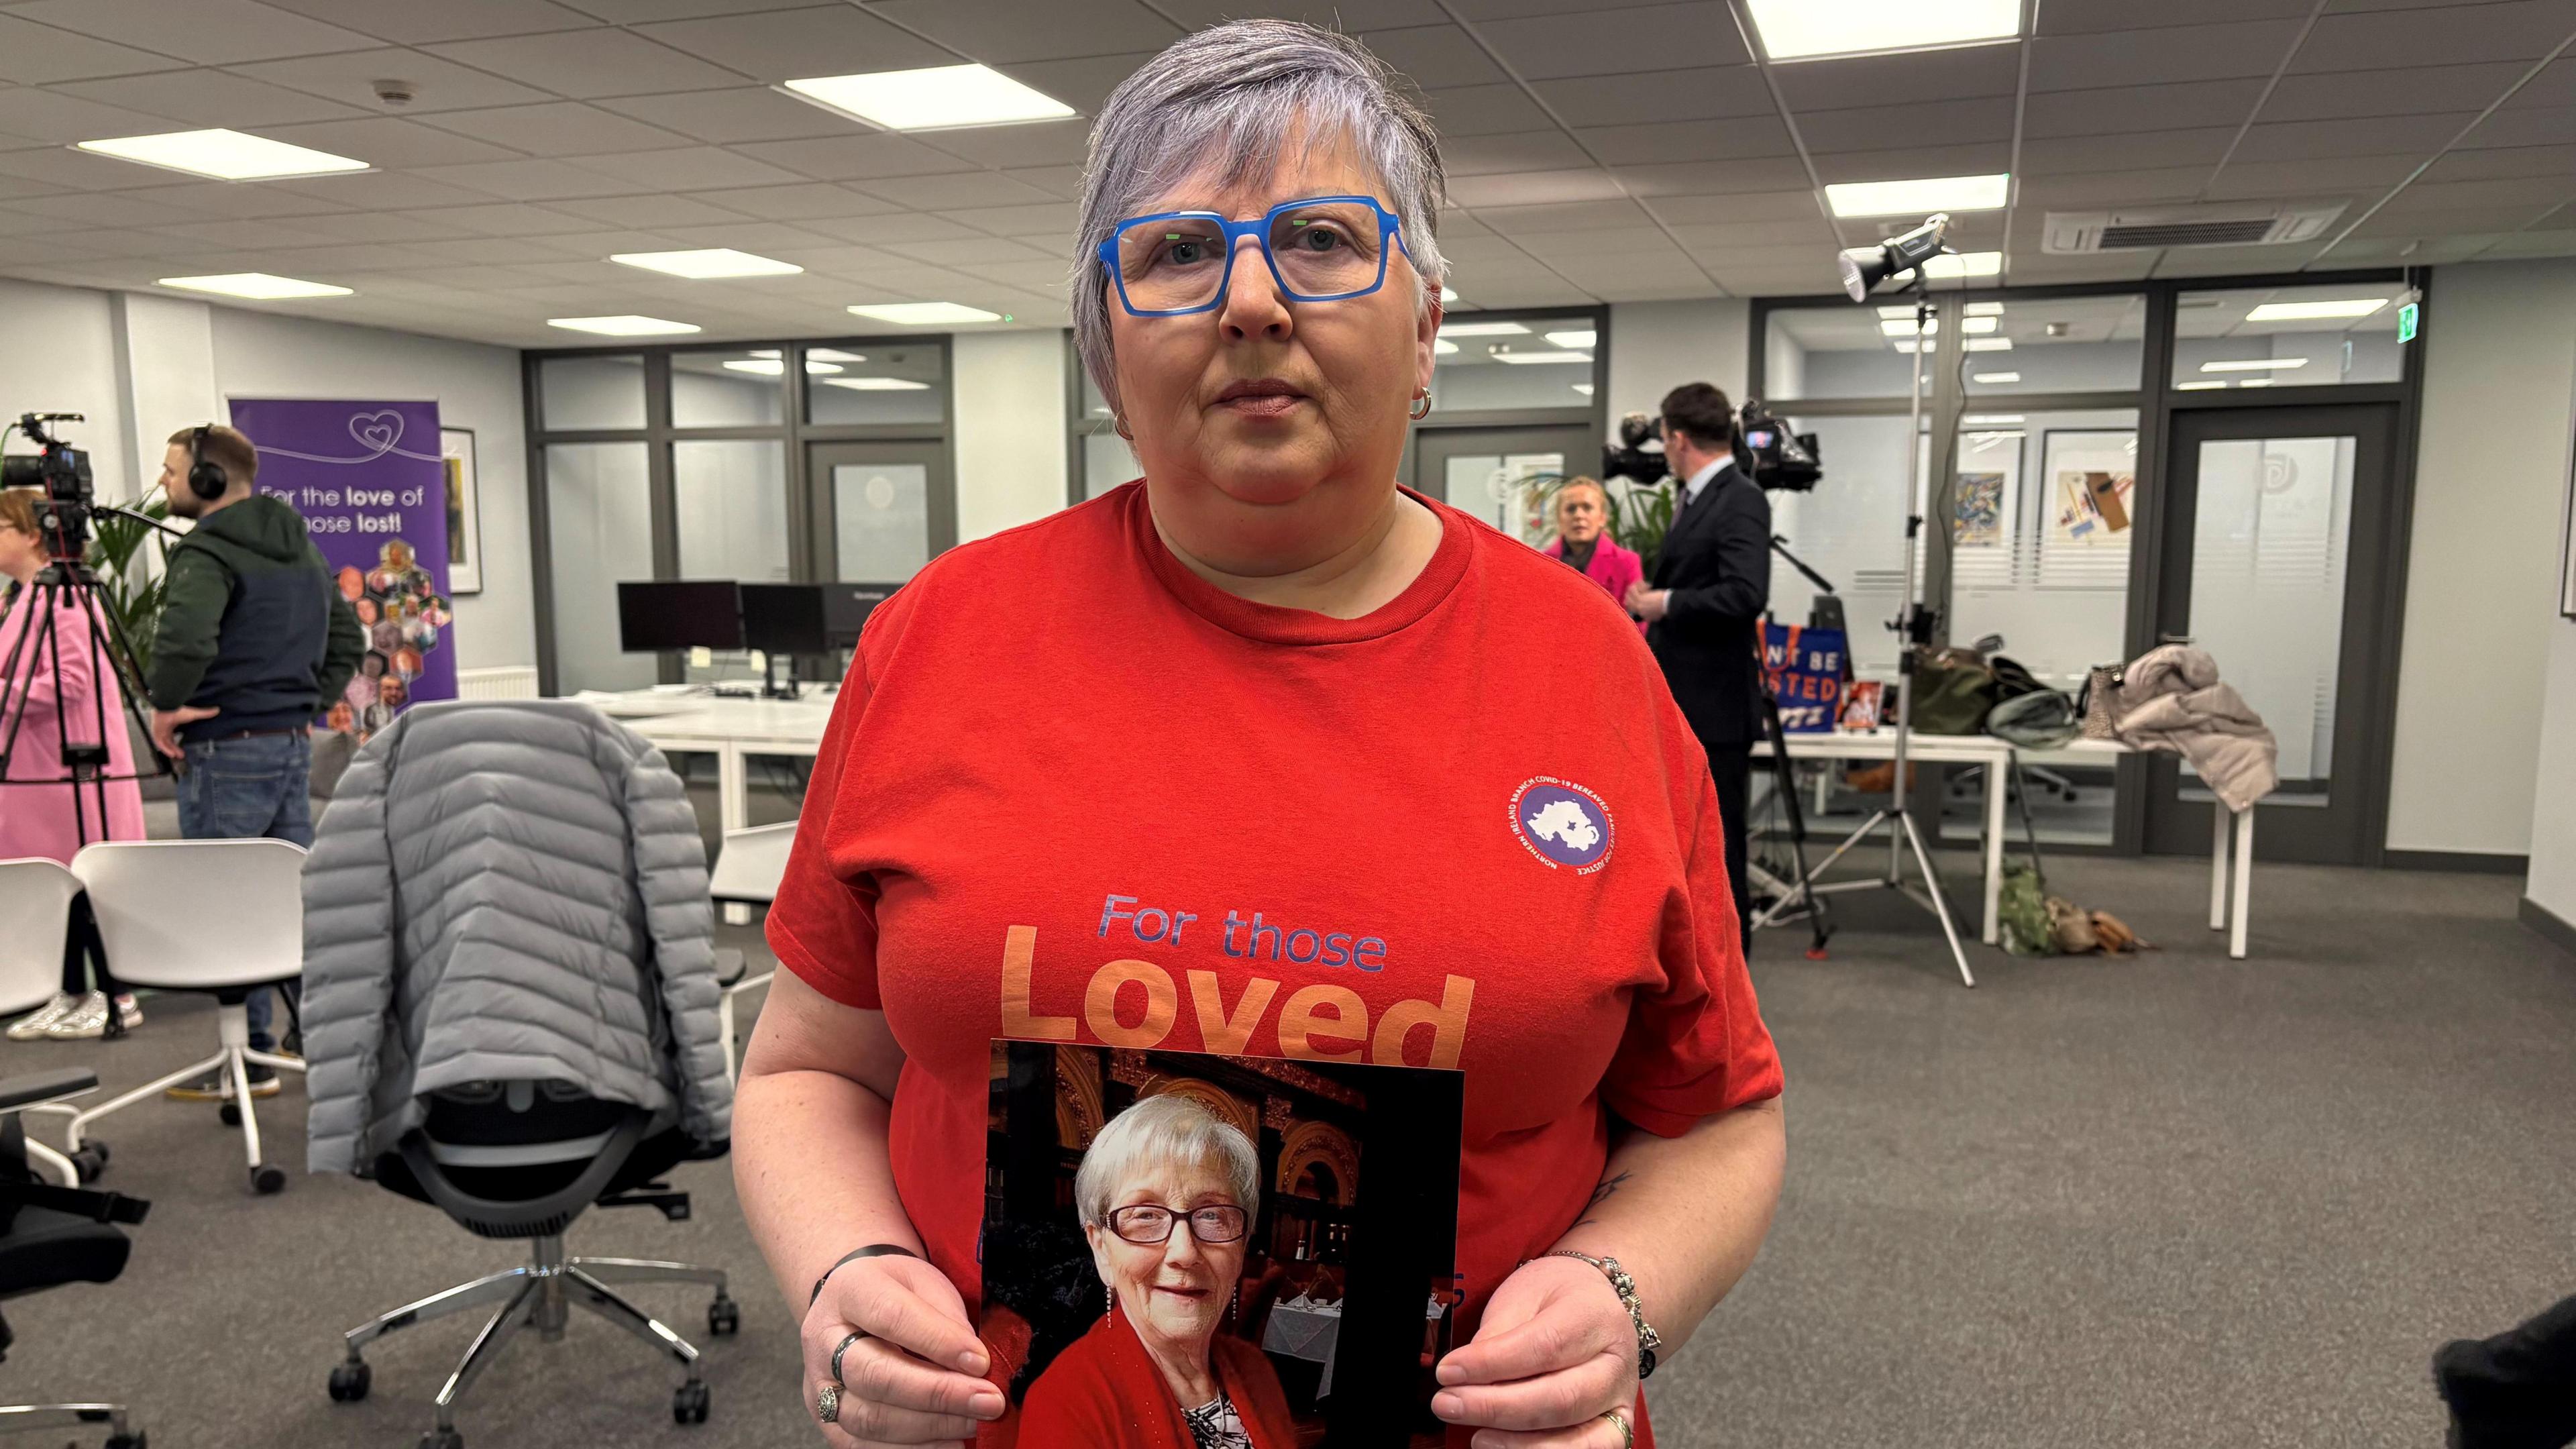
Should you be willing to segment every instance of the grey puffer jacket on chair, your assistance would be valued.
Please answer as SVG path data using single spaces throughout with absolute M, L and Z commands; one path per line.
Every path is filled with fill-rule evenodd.
M 305 951 L 302 1023 L 309 1070 L 309 1170 L 372 1174 L 374 1159 L 423 1119 L 425 1094 L 477 1080 L 554 1078 L 655 1113 L 654 1131 L 675 1125 L 708 1149 L 728 1139 L 731 1093 L 717 1031 L 718 987 L 703 841 L 680 782 L 654 747 L 586 705 L 556 699 L 423 704 L 408 711 L 357 753 L 322 820 L 304 870 Z

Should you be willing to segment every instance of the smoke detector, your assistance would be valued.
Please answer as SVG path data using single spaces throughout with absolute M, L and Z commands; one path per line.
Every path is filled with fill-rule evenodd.
M 2176 247 L 2287 244 L 2316 239 L 2347 209 L 2348 201 L 2316 203 L 2236 203 L 2133 208 L 2087 212 L 2050 212 L 2046 214 L 2042 251 L 2062 255 Z
M 415 99 L 416 88 L 412 82 L 398 79 L 378 79 L 371 83 L 373 92 L 384 105 L 397 108 L 407 105 Z

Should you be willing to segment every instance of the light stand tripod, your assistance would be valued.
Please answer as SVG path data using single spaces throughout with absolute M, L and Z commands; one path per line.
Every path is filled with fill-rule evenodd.
M 29 414 L 17 426 L 45 449 L 37 459 L 11 458 L 9 482 L 17 483 L 22 469 L 44 487 L 45 498 L 35 505 L 48 561 L 11 607 L 25 618 L 0 665 L 0 788 L 61 788 L 71 796 L 78 845 L 108 837 L 108 784 L 141 778 L 141 772 L 114 773 L 110 730 L 131 728 L 148 742 L 150 733 L 140 668 L 120 620 L 102 601 L 103 588 L 87 559 L 93 501 L 87 455 L 46 436 L 41 424 L 58 419 L 79 420 L 76 414 Z M 49 745 L 63 772 L 16 769 L 22 746 L 39 752 Z M 41 697 L 53 700 L 51 740 L 26 729 L 28 713 Z M 101 669 L 113 673 L 124 707 L 111 721 Z M 120 508 L 106 510 L 174 533 L 156 520 Z M 171 774 L 171 762 L 147 745 L 157 774 Z M 72 651 L 71 679 L 86 677 L 86 688 L 67 687 L 65 650 Z
M 1934 614 L 1917 601 L 1917 543 L 1924 520 L 1917 507 L 1922 449 L 1920 438 L 1931 305 L 1922 266 L 1916 265 L 1912 285 L 1915 309 L 1911 405 L 1906 442 L 1907 468 L 1903 614 L 1889 626 L 1899 633 L 1899 680 L 1889 804 L 1872 815 L 1821 862 L 1814 873 L 1821 874 L 1884 825 L 1890 829 L 1887 871 L 1883 878 L 1810 887 L 1817 892 L 1882 888 L 1895 890 L 1933 912 L 1939 920 L 1964 986 L 1976 985 L 1953 915 L 1908 802 L 1910 719 L 1917 665 L 1933 634 Z M 1919 895 L 1904 880 L 1905 857 L 1909 848 L 1925 885 Z
M 1770 903 L 1752 913 L 1749 924 L 1752 930 L 1803 919 L 1810 924 L 1813 940 L 1805 955 L 1812 960 L 1826 959 L 1828 943 L 1834 928 L 1827 905 L 1806 862 L 1806 829 L 1795 770 L 1775 696 L 1764 680 L 1761 692 L 1765 736 L 1771 747 L 1774 795 L 1788 823 L 1791 874 L 1784 878 L 1748 857 L 1747 872 L 1771 897 Z M 1801 574 L 1828 600 L 1835 595 L 1834 585 L 1788 549 L 1784 537 L 1774 534 L 1770 540 L 1771 549 Z

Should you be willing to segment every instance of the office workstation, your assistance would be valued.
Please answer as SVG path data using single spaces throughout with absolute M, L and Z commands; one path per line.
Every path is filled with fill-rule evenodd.
M 124 1 L 0 6 L 0 423 L 0 1447 L 741 1445 L 1415 1449 L 1760 1444 L 2562 1446 L 2576 1441 L 2576 375 L 2576 12 L 2560 0 L 2274 0 L 2158 9 L 2066 0 L 1398 1 L 1229 8 L 1167 0 Z

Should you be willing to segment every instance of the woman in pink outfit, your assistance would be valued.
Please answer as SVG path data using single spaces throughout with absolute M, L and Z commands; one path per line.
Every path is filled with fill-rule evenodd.
M 68 863 L 86 840 L 141 840 L 146 833 L 125 706 L 113 667 L 96 647 L 85 609 L 65 599 L 52 602 L 50 636 L 40 627 L 48 607 L 34 595 L 35 579 L 47 562 L 33 490 L 0 490 L 0 589 L 8 598 L 0 619 L 0 695 L 0 739 L 14 738 L 5 784 L 0 784 L 0 859 L 42 857 Z M 101 1036 L 110 1015 L 108 991 L 85 991 L 84 960 L 94 956 L 95 936 L 84 900 L 75 906 L 62 995 L 9 1029 L 10 1038 Z M 97 744 L 103 716 L 110 764 L 102 821 L 98 788 L 70 785 L 57 743 Z M 141 1021 L 130 995 L 118 995 L 115 1013 L 126 1027 Z
M 1614 600 L 1624 599 L 1626 589 L 1643 579 L 1641 556 L 1607 537 L 1606 492 L 1600 483 L 1588 477 L 1574 477 L 1557 490 L 1554 501 L 1557 534 L 1543 549 L 1548 555 L 1565 560 L 1607 591 Z M 1646 626 L 1641 619 L 1636 623 L 1642 634 Z

